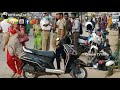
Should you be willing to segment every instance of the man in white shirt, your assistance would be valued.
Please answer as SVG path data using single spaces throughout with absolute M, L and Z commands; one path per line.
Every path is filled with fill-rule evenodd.
M 42 50 L 46 51 L 49 50 L 50 44 L 50 33 L 51 27 L 50 23 L 49 16 L 48 12 L 46 12 L 45 11 L 44 16 L 41 20 L 40 25 L 42 29 Z
M 3 16 L 4 20 L 3 21 L 2 20 L 0 24 L 3 34 L 3 51 L 5 51 L 5 48 L 9 39 L 9 37 L 8 28 L 12 25 L 7 22 L 8 16 L 6 12 L 2 14 L 4 15 Z
M 76 13 L 71 13 L 72 21 L 71 20 L 72 26 L 72 31 L 74 40 L 74 44 L 76 52 L 79 54 L 79 48 L 78 39 L 80 35 L 80 23 L 79 19 L 76 18 Z

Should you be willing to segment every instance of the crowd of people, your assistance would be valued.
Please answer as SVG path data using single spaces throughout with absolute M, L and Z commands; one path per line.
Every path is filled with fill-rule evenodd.
M 79 36 L 83 34 L 82 25 L 79 18 L 78 18 L 76 13 L 71 13 L 71 18 L 69 18 L 69 14 L 68 13 L 56 12 L 55 20 L 53 22 L 55 23 L 51 23 L 51 21 L 49 17 L 49 13 L 48 12 L 44 12 L 42 18 L 36 18 L 32 28 L 33 32 L 34 40 L 34 49 L 46 51 L 49 51 L 50 47 L 50 33 L 53 29 L 53 34 L 52 45 L 54 49 L 56 52 L 57 68 L 60 69 L 60 60 L 61 50 L 59 49 L 57 49 L 56 43 L 56 39 L 58 38 L 62 39 L 66 36 L 68 35 L 73 37 L 73 43 L 75 47 L 75 51 L 76 49 L 77 53 L 79 53 L 78 48 L 78 40 Z M 13 77 L 21 77 L 22 69 L 21 71 L 20 67 L 22 63 L 19 59 L 19 55 L 23 52 L 23 48 L 21 47 L 26 46 L 25 43 L 25 42 L 29 40 L 29 38 L 28 34 L 24 25 L 16 23 L 8 23 L 7 21 L 8 17 L 7 15 L 3 15 L 4 20 L 0 23 L 1 29 L 2 27 L 3 37 L 3 51 L 6 51 L 7 55 L 7 63 L 9 67 L 10 67 L 13 72 L 12 78 Z M 106 15 L 102 16 L 104 17 L 99 17 L 98 19 L 92 18 L 91 19 L 86 21 L 87 22 L 91 22 L 94 26 L 94 28 L 97 23 L 98 25 L 98 27 L 102 29 L 106 30 L 107 26 L 109 27 L 110 26 L 112 22 L 111 20 L 111 16 L 110 15 L 108 19 Z

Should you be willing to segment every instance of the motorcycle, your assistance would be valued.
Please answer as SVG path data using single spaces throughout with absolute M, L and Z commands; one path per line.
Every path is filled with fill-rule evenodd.
M 88 50 L 88 55 L 89 55 L 87 60 L 87 64 L 88 66 L 92 66 L 92 61 L 95 59 L 96 55 L 99 51 L 99 47 L 101 43 L 101 38 L 102 37 L 98 36 L 94 31 L 91 36 L 90 47 L 89 52 Z M 94 56 L 91 56 L 92 55 Z
M 91 46 L 93 43 L 91 42 L 95 42 L 94 41 L 93 37 L 96 36 L 100 36 L 101 35 L 99 30 L 95 30 L 93 29 L 94 27 L 92 23 L 90 22 L 88 22 L 85 24 L 86 30 L 87 33 L 88 31 L 89 35 L 88 37 L 84 36 L 80 36 L 78 40 L 79 44 L 80 54 L 81 56 L 81 54 L 89 51 Z
M 68 73 L 74 78 L 87 78 L 87 70 L 85 69 L 86 65 L 82 60 L 78 59 L 79 57 L 76 53 L 76 51 L 72 48 L 75 48 L 71 45 L 71 42 L 62 44 L 59 38 L 55 39 L 57 40 L 57 44 L 62 51 L 63 51 L 63 55 L 61 57 L 64 61 L 64 70 L 55 69 L 55 65 L 54 67 L 53 63 L 56 57 L 56 53 L 53 51 L 43 51 L 30 49 L 23 47 L 24 52 L 23 53 L 22 55 L 21 53 L 20 60 L 24 63 L 21 65 L 21 69 L 23 69 L 23 76 L 26 78 L 38 78 L 39 76 L 46 75 L 57 75 L 59 78 L 59 75 Z M 71 40 L 70 39 L 68 36 L 67 42 Z
M 93 43 L 91 46 L 91 48 L 88 53 L 88 63 L 87 61 L 88 66 L 92 67 L 93 65 L 94 68 L 98 68 L 100 70 L 107 70 L 107 66 L 106 68 L 105 63 L 106 63 L 110 60 L 107 59 L 111 59 L 108 57 L 110 57 L 112 52 L 110 48 L 109 41 L 104 41 L 103 43 L 102 38 L 102 33 L 98 32 L 101 34 L 99 36 L 95 36 L 95 33 L 93 36 L 95 37 L 92 38 L 93 40 L 92 44 Z M 102 56 L 101 54 L 102 51 Z
M 118 22 L 114 22 L 116 23 L 112 23 L 110 26 L 110 30 L 115 29 L 113 30 L 118 30 Z

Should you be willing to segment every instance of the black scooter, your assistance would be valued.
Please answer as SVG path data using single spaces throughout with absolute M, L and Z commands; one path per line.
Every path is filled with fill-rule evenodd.
M 63 74 L 70 73 L 70 75 L 74 78 L 87 78 L 87 72 L 85 68 L 83 68 L 87 65 L 84 62 L 79 59 L 78 60 L 79 56 L 75 53 L 77 52 L 72 48 L 74 47 L 70 45 L 71 41 L 68 45 L 68 43 L 62 44 L 61 41 L 60 42 L 58 38 L 57 41 L 61 43 L 60 45 L 59 43 L 59 49 L 60 47 L 62 51 L 63 49 L 64 55 L 62 58 L 63 58 L 65 67 L 64 70 L 55 69 L 54 65 L 53 64 L 54 61 L 56 57 L 55 58 L 56 54 L 56 53 L 52 51 L 43 51 L 30 49 L 23 47 L 24 52 L 23 52 L 19 58 L 20 58 L 20 60 L 24 63 L 21 65 L 21 69 L 23 69 L 23 76 L 26 78 L 38 78 L 39 76 L 46 75 L 57 75 L 59 78 L 59 75 Z M 70 42 L 70 38 L 67 37 L 69 40 Z

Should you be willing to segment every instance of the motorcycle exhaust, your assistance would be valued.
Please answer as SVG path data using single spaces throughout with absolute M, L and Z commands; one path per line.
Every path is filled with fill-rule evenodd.
M 49 73 L 60 74 L 64 74 L 64 71 L 63 70 L 53 69 L 46 69 L 45 72 Z

